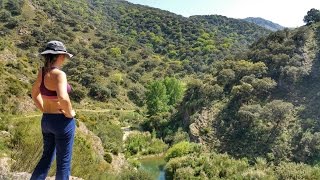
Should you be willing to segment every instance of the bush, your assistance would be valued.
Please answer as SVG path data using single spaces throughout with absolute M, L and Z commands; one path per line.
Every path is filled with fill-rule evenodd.
M 120 178 L 122 180 L 153 180 L 152 176 L 148 173 L 146 171 L 140 170 L 134 171 L 136 170 L 126 170 L 122 172 Z
M 74 88 L 73 89 L 70 95 L 71 99 L 77 102 L 82 102 L 80 101 L 86 97 L 86 93 L 84 89 Z
M 164 152 L 168 147 L 169 146 L 165 144 L 162 140 L 158 139 L 153 139 L 150 144 L 148 148 L 147 149 L 145 154 L 158 154 Z
M 129 99 L 134 103 L 140 107 L 142 107 L 144 104 L 145 95 L 145 91 L 146 91 L 144 87 L 138 84 L 134 84 L 127 93 Z
M 182 128 L 178 128 L 178 131 L 174 134 L 172 142 L 174 144 L 176 144 L 183 141 L 189 141 L 190 139 L 188 133 L 182 130 Z
M 162 140 L 151 137 L 151 134 L 148 132 L 142 133 L 138 132 L 140 133 L 132 134 L 127 138 L 125 146 L 126 148 L 126 154 L 130 156 L 133 155 L 139 154 L 139 153 L 144 155 L 149 154 L 158 154 L 164 152 L 167 148 L 168 147 Z
M 187 167 L 180 168 L 175 172 L 174 179 L 192 179 L 193 176 L 194 178 L 195 171 L 192 167 L 189 166 Z
M 109 153 L 105 153 L 104 156 L 104 160 L 106 160 L 110 165 L 112 162 L 112 157 Z
M 275 168 L 275 171 L 277 175 L 277 179 L 281 180 L 292 179 L 296 180 L 305 179 L 319 179 L 320 175 L 320 168 L 318 167 L 313 167 L 303 164 L 289 163 L 281 162 L 280 165 Z
M 25 95 L 26 91 L 25 86 L 21 84 L 18 80 L 15 80 L 10 78 L 10 82 L 11 81 L 9 85 L 8 84 L 8 89 L 7 91 L 8 95 L 16 95 L 14 96 L 20 97 L 24 95 Z
M 0 11 L 0 22 L 8 22 L 9 21 L 11 17 L 11 13 L 6 10 L 4 10 L 4 9 Z
M 18 26 L 19 22 L 17 19 L 13 18 L 12 18 L 7 22 L 9 23 L 5 24 L 5 27 L 9 29 L 12 29 Z
M 181 142 L 172 146 L 167 152 L 165 156 L 165 160 L 168 161 L 173 158 L 180 157 L 189 154 L 193 153 L 200 152 L 200 145 L 196 144 L 197 143 L 192 143 L 184 141 L 182 142 Z
M 143 150 L 148 144 L 151 140 L 151 135 L 147 133 L 136 133 L 138 134 L 133 134 L 129 135 L 129 136 L 126 141 L 126 146 L 125 144 L 127 154 L 132 155 L 134 155 Z
M 111 90 L 105 87 L 101 87 L 101 86 L 97 84 L 93 84 L 90 89 L 89 94 L 92 98 L 93 98 L 100 101 L 105 101 L 109 98 L 111 97 L 111 92 L 112 94 Z
M 25 1 L 21 0 L 8 0 L 8 2 L 6 4 L 5 8 L 9 11 L 10 11 L 12 15 L 16 16 L 21 14 L 22 10 L 23 2 Z
M 141 166 L 141 162 L 136 159 L 128 159 L 129 164 L 136 168 L 140 168 Z

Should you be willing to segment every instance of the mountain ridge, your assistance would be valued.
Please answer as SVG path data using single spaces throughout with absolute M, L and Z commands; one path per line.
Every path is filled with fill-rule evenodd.
M 269 20 L 264 19 L 260 17 L 249 17 L 242 19 L 242 20 L 252 23 L 256 24 L 260 26 L 268 29 L 272 31 L 282 30 L 287 27 L 285 27 L 280 25 Z

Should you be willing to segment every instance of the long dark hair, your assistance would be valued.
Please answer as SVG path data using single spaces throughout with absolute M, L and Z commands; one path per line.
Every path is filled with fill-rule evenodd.
M 50 70 L 52 66 L 52 64 L 54 64 L 57 59 L 59 55 L 60 54 L 47 54 L 43 55 L 44 57 L 45 62 L 44 63 L 44 67 L 43 65 L 44 69 L 44 72 L 45 74 L 50 71 Z

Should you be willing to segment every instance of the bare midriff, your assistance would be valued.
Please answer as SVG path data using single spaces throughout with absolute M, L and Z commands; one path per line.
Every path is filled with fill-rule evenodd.
M 44 113 L 52 113 L 56 114 L 57 113 L 61 113 L 62 115 L 60 104 L 61 103 L 57 100 L 59 99 L 47 99 L 43 98 L 43 105 Z

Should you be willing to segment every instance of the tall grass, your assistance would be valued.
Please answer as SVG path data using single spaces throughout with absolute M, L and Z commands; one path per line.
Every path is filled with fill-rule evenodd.
M 12 149 L 11 154 L 11 158 L 15 160 L 12 166 L 12 171 L 27 172 L 32 172 L 37 163 L 41 156 L 42 152 L 42 136 L 40 126 L 40 117 L 32 117 L 34 118 L 16 119 L 11 118 L 10 123 L 10 127 L 9 132 L 13 135 L 10 144 Z M 93 146 L 94 142 L 90 136 L 84 134 L 77 129 L 75 137 L 72 161 L 72 169 L 71 174 L 74 176 L 81 177 L 87 179 L 100 179 L 101 177 L 105 177 L 108 172 L 110 165 L 105 161 L 94 151 Z M 56 167 L 55 162 L 53 162 L 49 175 L 54 175 Z

